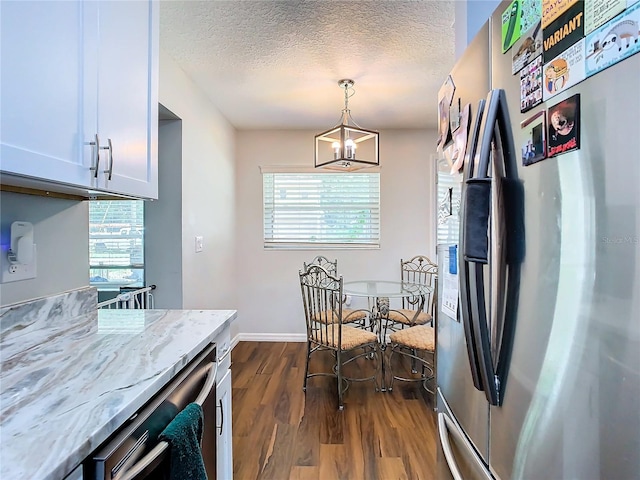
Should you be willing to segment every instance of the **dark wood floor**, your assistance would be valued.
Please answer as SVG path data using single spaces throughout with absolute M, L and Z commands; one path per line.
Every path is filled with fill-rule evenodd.
M 306 394 L 302 391 L 306 343 L 240 342 L 232 352 L 233 396 L 233 435 L 234 479 L 239 480 L 264 479 L 310 479 L 321 480 L 344 479 L 355 480 L 436 479 L 436 419 L 430 394 L 423 394 L 418 383 L 395 383 L 393 392 L 375 392 L 372 382 L 353 383 L 345 394 L 345 409 L 338 412 L 335 380 L 327 377 L 310 378 Z M 312 357 L 312 372 L 328 367 L 333 361 L 327 352 L 321 352 Z

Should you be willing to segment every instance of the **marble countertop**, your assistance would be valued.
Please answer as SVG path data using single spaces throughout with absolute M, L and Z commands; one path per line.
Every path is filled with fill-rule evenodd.
M 0 340 L 0 476 L 3 480 L 18 479 L 61 479 L 68 474 L 166 384 L 191 360 L 209 344 L 236 316 L 236 310 L 95 310 L 75 317 L 52 321 L 50 316 L 22 324 L 16 323 L 3 331 Z

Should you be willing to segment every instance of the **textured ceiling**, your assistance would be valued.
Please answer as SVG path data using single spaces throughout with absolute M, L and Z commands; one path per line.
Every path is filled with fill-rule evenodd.
M 396 1 L 392 0 L 356 1 L 319 0 L 315 1 L 258 1 L 236 0 L 224 1 L 162 0 L 160 4 L 160 45 L 204 91 L 223 115 L 238 129 L 265 128 L 310 128 L 324 130 L 338 124 L 344 103 L 344 92 L 338 85 L 338 80 L 349 77 L 355 81 L 355 94 L 348 100 L 352 117 L 361 127 L 377 130 L 387 128 L 436 127 L 437 92 L 454 62 L 454 1 Z

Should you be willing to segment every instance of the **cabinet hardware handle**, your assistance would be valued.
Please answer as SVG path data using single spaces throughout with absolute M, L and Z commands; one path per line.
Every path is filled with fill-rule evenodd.
M 94 172 L 94 178 L 97 178 L 99 169 L 99 159 L 100 161 L 99 152 L 100 148 L 98 135 L 96 132 L 94 142 L 88 142 L 92 147 L 92 151 L 94 154 L 94 158 L 92 163 L 95 164 L 89 170 Z
M 224 417 L 224 409 L 222 401 L 222 399 L 219 399 L 219 406 L 221 413 L 221 422 L 218 428 L 220 429 L 219 435 L 220 437 L 223 433 Z
M 110 150 L 109 151 L 109 166 L 108 170 L 105 170 L 102 172 L 108 174 L 107 180 L 111 180 L 112 178 L 113 164 L 113 150 L 112 141 L 109 137 L 108 140 L 108 146 L 104 147 L 101 148 Z

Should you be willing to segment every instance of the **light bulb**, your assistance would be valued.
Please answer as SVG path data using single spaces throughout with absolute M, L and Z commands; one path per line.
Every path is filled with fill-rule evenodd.
M 332 147 L 334 151 L 334 159 L 336 159 L 340 158 L 340 143 L 336 141 L 332 143 Z
M 355 157 L 356 144 L 353 140 L 349 138 L 349 139 L 345 140 L 345 158 L 354 159 Z

